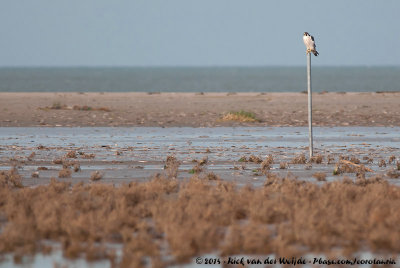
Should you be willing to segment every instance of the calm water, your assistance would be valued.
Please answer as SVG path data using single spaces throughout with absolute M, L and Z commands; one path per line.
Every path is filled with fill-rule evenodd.
M 298 92 L 306 90 L 306 67 L 171 67 L 114 67 L 112 68 L 0 68 L 0 92 L 134 92 Z M 386 91 L 400 91 L 400 67 L 313 67 L 313 91 L 317 92 L 326 91 L 338 92 L 343 91 L 365 92 Z

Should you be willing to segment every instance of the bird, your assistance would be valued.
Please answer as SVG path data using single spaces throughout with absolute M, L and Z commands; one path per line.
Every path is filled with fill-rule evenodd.
M 319 54 L 316 50 L 316 46 L 315 44 L 314 37 L 309 34 L 308 32 L 304 32 L 303 37 L 303 41 L 307 49 L 306 52 L 307 54 L 312 52 L 315 56 L 318 56 Z

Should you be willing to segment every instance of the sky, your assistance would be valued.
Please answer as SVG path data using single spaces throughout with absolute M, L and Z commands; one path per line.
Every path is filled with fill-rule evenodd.
M 400 0 L 339 0 L 331 1 L 309 0 L 305 1 L 233 0 L 41 0 L 1 0 L 0 19 L 0 66 L 266 66 L 297 66 L 306 65 L 305 47 L 302 41 L 303 32 L 307 31 L 314 36 L 320 57 L 313 58 L 313 65 L 328 66 L 353 66 L 400 65 Z

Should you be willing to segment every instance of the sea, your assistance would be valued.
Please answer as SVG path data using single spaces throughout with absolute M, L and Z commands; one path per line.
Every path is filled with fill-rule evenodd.
M 301 92 L 307 90 L 306 66 L 302 67 L 4 67 L 0 68 L 0 92 Z M 312 84 L 313 92 L 375 92 L 400 91 L 400 66 L 394 67 L 369 67 L 365 66 L 353 67 L 312 67 Z

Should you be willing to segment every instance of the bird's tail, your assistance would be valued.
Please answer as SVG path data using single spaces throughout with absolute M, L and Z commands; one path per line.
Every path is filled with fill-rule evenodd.
M 320 54 L 315 50 L 312 51 L 315 56 L 318 56 Z

